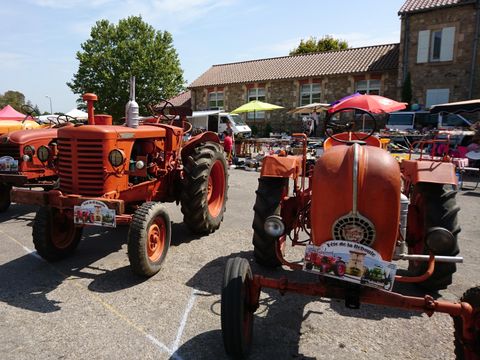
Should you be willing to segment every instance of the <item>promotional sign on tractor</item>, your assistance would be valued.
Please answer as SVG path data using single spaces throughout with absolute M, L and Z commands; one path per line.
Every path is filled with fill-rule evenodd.
M 335 278 L 354 283 L 362 284 L 367 286 L 389 290 L 393 289 L 393 284 L 396 272 L 396 265 L 382 260 L 380 254 L 373 249 L 358 243 L 350 241 L 338 240 L 324 242 L 321 246 L 307 245 L 305 254 L 303 270 Z
M 105 203 L 95 200 L 88 200 L 83 202 L 80 206 L 74 206 L 74 223 L 81 225 L 90 225 L 110 227 L 116 227 L 115 210 L 108 208 Z
M 13 157 L 9 156 L 2 156 L 4 157 L 0 157 L 0 171 L 11 172 L 17 172 L 18 170 L 18 160 L 15 160 Z

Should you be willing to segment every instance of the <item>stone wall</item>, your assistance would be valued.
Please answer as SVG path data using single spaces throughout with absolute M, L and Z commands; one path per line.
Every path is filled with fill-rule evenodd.
M 436 9 L 431 11 L 407 15 L 409 23 L 408 40 L 407 68 L 411 75 L 413 100 L 414 103 L 425 104 L 426 100 L 426 89 L 450 89 L 449 102 L 464 100 L 468 98 L 470 79 L 470 69 L 472 61 L 472 51 L 474 39 L 475 23 L 475 11 L 474 4 L 466 5 L 441 9 Z M 455 37 L 452 61 L 442 61 L 421 63 L 417 64 L 418 32 L 424 30 L 439 30 L 443 28 L 455 26 Z M 407 19 L 405 15 L 402 20 L 398 83 L 398 96 L 400 96 L 404 75 L 403 69 L 404 65 L 405 31 L 407 24 Z M 480 96 L 480 84 L 477 79 L 474 88 L 476 97 Z M 476 64 L 476 73 L 480 72 L 480 54 Z
M 356 79 L 362 79 L 379 78 L 381 81 L 381 95 L 396 99 L 396 81 L 397 71 L 396 69 L 389 72 L 372 74 L 368 73 L 349 75 L 327 76 L 320 79 L 302 79 L 269 81 L 261 84 L 266 88 L 266 102 L 282 106 L 286 109 L 265 112 L 265 119 L 256 119 L 255 121 L 247 119 L 246 113 L 241 115 L 251 127 L 260 135 L 265 135 L 266 126 L 269 124 L 269 128 L 274 132 L 284 132 L 289 133 L 302 131 L 302 121 L 300 115 L 287 114 L 288 110 L 299 106 L 300 92 L 300 86 L 301 82 L 310 81 L 321 82 L 321 102 L 330 103 L 354 92 Z M 247 88 L 246 84 L 230 84 L 214 90 L 223 89 L 224 93 L 224 108 L 227 112 L 231 111 L 247 102 Z M 208 92 L 207 88 L 196 88 L 192 90 L 192 102 L 193 110 L 208 110 Z

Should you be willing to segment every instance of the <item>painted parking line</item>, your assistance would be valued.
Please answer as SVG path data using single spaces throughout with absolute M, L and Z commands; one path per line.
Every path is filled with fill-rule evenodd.
M 135 330 L 140 333 L 158 349 L 169 354 L 174 360 L 184 360 L 180 355 L 176 354 L 190 313 L 196 301 L 197 293 L 193 289 L 190 295 L 188 302 L 184 310 L 182 318 L 177 331 L 175 339 L 170 347 L 166 345 L 151 334 L 147 333 L 142 327 L 136 324 L 112 305 L 105 301 L 99 296 L 89 291 L 84 287 L 77 283 L 73 282 L 68 282 L 72 285 L 88 294 L 90 298 L 103 307 L 115 317 L 119 319 Z M 53 270 L 67 279 L 70 277 L 59 270 L 54 266 L 46 261 L 35 251 L 25 246 L 18 240 L 1 230 L 0 233 L 5 236 L 24 250 L 29 255 L 51 266 Z

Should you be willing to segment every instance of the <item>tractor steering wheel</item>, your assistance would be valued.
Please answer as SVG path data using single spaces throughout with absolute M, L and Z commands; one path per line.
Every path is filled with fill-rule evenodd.
M 148 105 L 148 107 L 150 111 L 155 117 L 162 116 L 168 120 L 171 124 L 177 116 L 177 112 L 175 106 L 170 102 L 168 100 L 160 99 L 159 103 L 154 104 L 152 103 Z
M 78 119 L 69 115 L 65 114 L 63 115 L 58 115 L 56 118 L 56 126 L 60 127 L 63 124 L 71 122 L 77 122 Z M 61 120 L 64 120 L 62 123 Z
M 350 107 L 352 108 L 343 108 L 327 115 L 324 134 L 329 137 L 338 142 L 350 144 L 353 141 L 363 141 L 370 137 L 375 133 L 377 126 L 376 120 L 372 113 L 362 109 Z M 342 121 L 339 116 L 338 122 L 334 120 L 334 115 L 339 114 L 346 111 L 353 112 L 353 119 Z M 358 123 L 365 125 L 366 120 L 373 126 L 368 126 L 368 131 L 366 134 L 362 131 L 363 136 L 358 136 Z M 347 132 L 352 135 L 349 136 L 350 140 L 344 140 L 334 135 L 339 132 Z M 357 118 L 358 113 L 361 113 L 361 118 Z M 351 139 L 353 135 L 355 139 Z M 364 119 L 366 115 L 367 119 Z
M 26 114 L 24 119 L 22 120 L 22 124 L 30 117 L 33 119 L 36 114 L 36 110 L 31 106 L 27 104 L 23 104 L 21 107 L 22 112 L 23 112 Z

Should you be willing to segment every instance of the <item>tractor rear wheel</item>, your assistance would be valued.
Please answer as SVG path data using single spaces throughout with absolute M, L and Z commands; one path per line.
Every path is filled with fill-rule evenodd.
M 450 231 L 453 235 L 455 240 L 453 246 L 449 249 L 434 255 L 452 256 L 456 256 L 459 252 L 457 236 L 461 230 L 458 222 L 458 213 L 460 209 L 456 202 L 456 196 L 457 192 L 454 190 L 446 190 L 443 184 L 423 183 L 416 184 L 411 197 L 410 202 L 408 218 L 407 241 L 409 248 L 409 253 L 414 254 L 429 254 L 430 251 L 425 243 L 425 236 L 428 230 L 433 227 L 442 227 Z M 452 283 L 452 276 L 456 269 L 456 263 L 436 263 L 434 273 L 428 279 L 421 283 L 421 286 L 430 290 L 436 290 L 443 289 Z M 428 266 L 428 262 L 409 261 L 409 270 L 415 277 L 426 272 Z
M 478 321 L 474 321 L 473 332 L 474 338 L 473 343 L 465 344 L 463 337 L 463 319 L 459 316 L 453 317 L 454 325 L 454 344 L 456 359 L 461 360 L 473 358 L 472 356 L 468 356 L 468 354 L 476 355 L 480 355 L 480 324 Z M 474 311 L 474 316 L 480 316 L 480 287 L 478 286 L 465 291 L 460 301 L 469 303 L 472 307 Z
M 83 228 L 75 226 L 73 219 L 69 217 L 55 208 L 45 207 L 41 207 L 37 212 L 33 225 L 32 234 L 34 246 L 37 252 L 40 256 L 48 261 L 58 261 L 72 254 L 78 245 L 81 239 Z
M 171 237 L 171 225 L 169 216 L 165 208 L 162 204 L 154 202 L 146 202 L 139 207 L 135 212 L 129 229 L 128 238 L 128 255 L 131 267 L 133 272 L 141 276 L 149 277 L 154 275 L 160 270 L 169 248 Z
M 251 345 L 253 332 L 254 312 L 249 303 L 250 295 L 249 291 L 251 286 L 252 276 L 250 265 L 246 259 L 237 257 L 228 259 L 225 269 L 221 297 L 221 324 L 224 346 L 227 354 L 235 359 L 241 359 L 246 358 L 249 353 Z
M 279 238 L 270 236 L 265 232 L 264 225 L 267 218 L 272 215 L 280 213 L 279 206 L 285 191 L 288 186 L 288 179 L 284 178 L 264 177 L 260 177 L 259 184 L 256 193 L 256 199 L 254 207 L 254 218 L 252 226 L 254 231 L 253 240 L 255 258 L 258 263 L 264 266 L 271 267 L 276 267 L 282 265 L 277 257 L 276 252 L 276 244 Z
M 11 203 L 10 196 L 11 185 L 0 183 L 0 213 L 6 211 L 9 207 Z
M 223 218 L 226 206 L 228 187 L 228 175 L 227 164 L 222 149 L 219 144 L 211 142 L 207 142 L 195 148 L 192 154 L 188 158 L 184 166 L 184 173 L 183 188 L 181 194 L 181 210 L 184 216 L 184 223 L 189 227 L 191 231 L 197 234 L 207 234 L 212 233 L 219 228 Z

